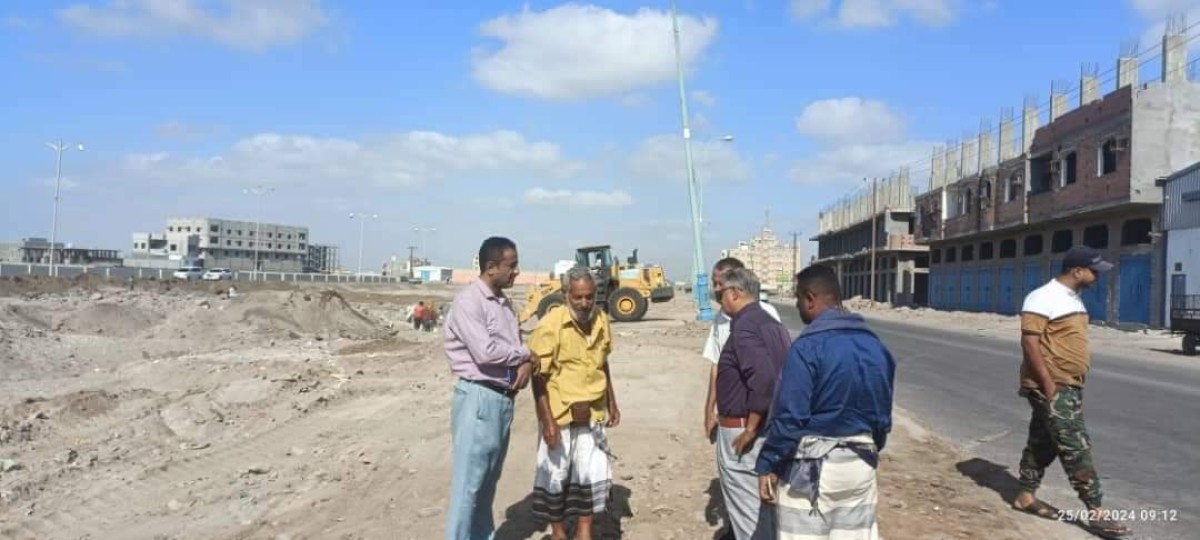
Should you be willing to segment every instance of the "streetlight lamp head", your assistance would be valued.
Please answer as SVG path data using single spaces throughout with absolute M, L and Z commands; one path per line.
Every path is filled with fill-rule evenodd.
M 730 142 L 734 141 L 734 136 L 730 135 L 724 135 L 721 140 L 725 142 Z
M 84 151 L 84 146 L 81 142 L 80 144 L 77 144 L 76 149 L 80 151 Z

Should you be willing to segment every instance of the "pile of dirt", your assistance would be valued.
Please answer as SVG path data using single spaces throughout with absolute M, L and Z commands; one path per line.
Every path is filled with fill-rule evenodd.
M 55 331 L 79 334 L 95 334 L 119 337 L 133 337 L 144 334 L 165 320 L 162 314 L 142 306 L 104 302 L 86 304 L 80 309 L 69 314 L 56 323 L 54 327 Z
M 327 337 L 334 336 L 358 338 L 373 336 L 379 333 L 381 324 L 372 320 L 353 307 L 336 290 L 322 290 L 317 292 L 295 291 L 276 293 L 259 293 L 253 297 L 247 296 L 245 301 L 239 303 L 246 308 L 240 312 L 240 322 L 300 333 Z

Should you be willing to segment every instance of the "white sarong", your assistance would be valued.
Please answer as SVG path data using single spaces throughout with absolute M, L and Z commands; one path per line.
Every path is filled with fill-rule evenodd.
M 857 436 L 838 439 L 808 436 L 802 440 L 796 458 L 821 459 L 815 508 L 810 498 L 811 486 L 791 485 L 785 472 L 776 489 L 778 540 L 879 540 L 876 516 L 878 493 L 875 468 L 853 450 L 838 444 L 845 442 L 869 444 L 873 447 L 873 440 L 868 436 Z M 803 483 L 807 480 L 796 476 L 793 481 Z
M 612 471 L 603 425 L 593 423 L 591 427 L 560 427 L 560 444 L 551 451 L 547 446 L 542 436 L 538 437 L 537 463 L 532 510 L 535 517 L 543 522 L 562 522 L 571 517 L 593 515 L 606 511 L 612 484 Z

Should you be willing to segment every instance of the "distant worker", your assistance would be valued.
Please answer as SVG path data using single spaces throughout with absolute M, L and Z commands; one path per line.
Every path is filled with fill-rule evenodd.
M 842 311 L 839 283 L 834 269 L 817 265 L 805 269 L 796 276 L 794 291 L 800 318 L 807 326 L 789 349 L 765 430 L 765 440 L 756 464 L 760 495 L 765 504 L 776 505 L 778 540 L 874 540 L 879 538 L 876 516 L 878 493 L 876 474 L 880 453 L 891 430 L 895 359 L 859 315 Z
M 493 505 L 497 486 L 508 449 L 515 395 L 527 385 L 534 368 L 528 348 L 522 344 L 517 317 L 510 300 L 502 291 L 512 287 L 519 272 L 516 244 L 507 238 L 490 236 L 479 248 L 480 277 L 456 295 L 444 328 L 444 348 L 452 373 L 459 379 L 454 389 L 451 414 L 453 465 L 446 533 L 447 540 L 466 540 L 489 539 L 494 535 Z
M 591 540 L 594 515 L 607 510 L 612 482 L 611 463 L 605 429 L 619 426 L 620 417 L 608 360 L 612 345 L 609 318 L 595 303 L 596 283 L 588 268 L 576 267 L 567 272 L 567 305 L 554 307 L 540 320 L 529 341 L 530 350 L 538 359 L 539 369 L 533 380 L 536 408 L 542 435 L 538 444 L 532 511 L 535 517 L 550 524 L 552 540 L 566 540 L 565 520 L 577 517 L 576 539 Z
M 721 273 L 721 288 L 714 290 L 723 311 L 731 317 L 730 334 L 721 352 L 717 367 L 716 394 L 718 418 L 716 458 L 720 484 L 732 532 L 737 540 L 766 540 L 775 538 L 775 510 L 760 500 L 758 478 L 754 471 L 763 440 L 760 436 L 765 426 L 778 379 L 791 341 L 787 328 L 764 309 L 758 298 L 760 282 L 753 272 L 744 268 L 731 268 Z
M 1113 265 L 1103 259 L 1097 250 L 1079 245 L 1066 252 L 1059 276 L 1029 294 L 1024 301 L 1021 318 L 1023 360 L 1020 371 L 1020 395 L 1027 399 L 1032 409 L 1027 442 L 1019 466 L 1019 492 L 1012 505 L 1017 509 L 1050 519 L 1058 519 L 1057 511 L 1035 497 L 1045 470 L 1057 457 L 1061 462 L 1068 480 L 1088 509 L 1087 522 L 1089 527 L 1103 536 L 1125 536 L 1131 531 L 1103 509 L 1100 477 L 1093 464 L 1090 438 L 1085 427 L 1082 402 L 1084 382 L 1090 367 L 1089 316 L 1079 294 L 1096 283 L 1099 274 L 1111 270 Z
M 411 316 L 412 322 L 415 330 L 421 330 L 422 328 L 423 322 L 426 316 L 427 309 L 423 301 L 419 301 L 417 305 L 413 309 Z

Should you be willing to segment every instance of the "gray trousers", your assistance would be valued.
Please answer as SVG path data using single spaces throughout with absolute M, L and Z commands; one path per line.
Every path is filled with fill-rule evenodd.
M 721 487 L 730 526 L 737 540 L 769 540 L 775 537 L 775 515 L 773 506 L 761 504 L 758 488 L 758 475 L 753 471 L 764 440 L 760 436 L 748 452 L 740 456 L 736 455 L 731 444 L 744 431 L 739 428 L 729 428 L 719 427 L 716 443 L 716 459 Z

